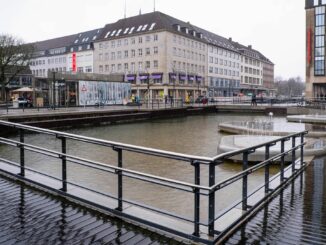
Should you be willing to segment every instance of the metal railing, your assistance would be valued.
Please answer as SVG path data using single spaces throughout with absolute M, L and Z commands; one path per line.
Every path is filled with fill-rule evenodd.
M 61 182 L 60 192 L 68 196 L 70 185 L 116 200 L 116 207 L 104 207 L 120 217 L 126 217 L 143 223 L 195 241 L 210 244 L 215 242 L 232 227 L 219 232 L 215 227 L 215 222 L 239 204 L 246 215 L 256 207 L 248 205 L 248 198 L 260 190 L 264 190 L 265 196 L 259 201 L 257 205 L 273 194 L 276 189 L 272 190 L 269 185 L 275 178 L 270 175 L 270 165 L 279 162 L 280 166 L 280 187 L 288 181 L 284 176 L 285 171 L 285 156 L 291 154 L 292 177 L 300 170 L 295 168 L 296 160 L 296 152 L 299 151 L 300 169 L 304 169 L 304 136 L 306 131 L 296 133 L 254 146 L 222 154 L 212 157 L 207 157 L 178 153 L 104 140 L 51 130 L 3 121 L 0 121 L 0 126 L 14 128 L 19 131 L 19 140 L 0 137 L 0 143 L 19 148 L 20 159 L 18 163 L 11 161 L 0 156 L 0 162 L 16 166 L 21 170 L 17 175 L 23 178 L 28 170 Z M 124 198 L 123 188 L 126 178 L 128 178 L 193 194 L 193 218 L 187 217 L 128 199 Z M 193 183 L 167 178 L 125 168 L 123 158 L 124 152 L 129 152 L 169 159 L 173 161 L 180 161 L 194 167 L 194 179 Z M 117 176 L 117 195 L 105 193 L 68 180 L 67 166 L 68 162 Z M 115 166 L 73 155 L 67 153 L 67 140 L 81 142 L 110 148 L 117 153 L 117 162 Z M 124 212 L 124 204 L 129 204 L 170 217 L 176 220 L 187 222 L 193 225 L 193 233 L 187 234 L 151 220 L 141 219 Z M 55 177 L 35 169 L 30 168 L 25 165 L 25 151 L 28 151 L 59 159 L 61 160 L 61 178 Z M 218 192 L 224 188 L 233 184 L 242 179 L 242 196 L 240 200 L 216 215 L 216 204 L 215 199 Z M 216 166 L 224 164 L 227 159 L 240 154 L 243 156 L 242 171 L 220 182 L 216 182 Z M 24 142 L 25 134 L 30 132 L 50 135 L 61 141 L 61 151 L 53 150 Z M 265 182 L 252 193 L 248 194 L 248 176 L 260 169 L 264 169 Z M 248 156 L 261 147 L 265 147 L 265 160 L 253 166 L 248 165 Z M 208 198 L 208 220 L 201 220 L 201 198 Z M 202 185 L 201 170 L 205 165 L 208 169 L 208 185 Z M 275 156 L 270 156 L 270 148 L 279 142 L 281 145 L 280 152 Z M 292 140 L 291 148 L 285 150 L 285 141 Z M 301 141 L 296 143 L 297 137 Z

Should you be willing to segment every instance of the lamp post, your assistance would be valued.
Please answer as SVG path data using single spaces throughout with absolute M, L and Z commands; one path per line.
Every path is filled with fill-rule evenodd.
M 53 83 L 52 81 L 53 89 L 52 87 L 53 92 L 53 96 L 52 100 L 53 106 L 53 110 L 55 110 L 55 71 L 52 72 L 53 78 Z

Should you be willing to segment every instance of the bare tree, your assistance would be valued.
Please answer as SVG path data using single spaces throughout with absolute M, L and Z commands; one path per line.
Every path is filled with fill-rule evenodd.
M 296 77 L 290 78 L 287 80 L 285 80 L 280 77 L 276 77 L 275 79 L 275 83 L 277 88 L 277 94 L 283 96 L 289 97 L 296 96 L 302 96 L 303 91 L 304 93 L 305 86 L 304 82 L 303 82 L 301 77 Z
M 6 85 L 12 81 L 16 76 L 24 70 L 26 70 L 26 66 L 29 66 L 29 62 L 33 55 L 34 49 L 33 45 L 29 44 L 25 44 L 22 40 L 10 35 L 0 34 L 0 76 L 1 96 L 2 100 L 5 100 L 5 89 Z

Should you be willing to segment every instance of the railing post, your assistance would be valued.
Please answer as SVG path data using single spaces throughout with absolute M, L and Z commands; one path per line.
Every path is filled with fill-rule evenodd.
M 248 187 L 248 176 L 246 173 L 243 177 L 242 190 L 242 209 L 246 211 L 247 209 L 247 205 Z M 243 171 L 247 170 L 248 166 L 248 157 L 249 153 L 247 151 L 243 153 Z
M 284 180 L 284 171 L 285 159 L 285 155 L 282 155 L 281 157 L 281 164 L 280 168 L 281 168 L 280 174 L 280 178 L 281 184 Z M 284 153 L 284 149 L 285 141 L 283 138 L 281 141 L 281 152 L 282 154 Z
M 292 175 L 293 175 L 295 171 L 295 167 L 296 153 L 295 149 L 292 150 Z M 296 137 L 294 137 L 296 136 L 292 137 L 292 148 L 294 148 L 296 145 Z
M 117 206 L 116 210 L 121 211 L 123 210 L 123 185 L 122 172 L 123 171 L 119 170 L 115 172 L 118 174 L 118 208 Z M 123 167 L 122 156 L 122 149 L 114 149 L 118 154 L 118 167 L 121 168 Z
M 195 236 L 199 236 L 199 232 L 200 214 L 200 189 L 198 188 L 194 188 L 194 231 L 193 235 Z M 200 163 L 197 161 L 195 161 L 191 163 L 194 167 L 195 169 L 194 180 L 195 185 L 200 185 Z
M 214 190 L 209 192 L 209 205 L 208 222 L 208 235 L 212 237 L 214 237 L 214 233 L 215 227 L 214 229 L 215 215 L 215 192 Z M 209 165 L 209 185 L 210 187 L 214 185 L 215 185 L 215 163 L 213 162 L 212 161 Z
M 268 193 L 269 191 L 269 168 L 270 162 L 268 162 L 265 166 L 265 193 Z M 265 150 L 265 160 L 269 159 L 270 157 L 270 145 L 266 145 Z
M 22 145 L 20 145 L 20 175 L 24 177 L 25 175 L 25 157 L 24 146 Z M 22 129 L 19 130 L 20 134 L 20 143 L 24 143 L 24 130 Z
M 304 144 L 303 146 L 304 140 L 304 133 L 301 133 L 301 140 L 300 155 L 300 160 L 301 168 L 303 167 L 304 157 Z
M 66 156 L 64 155 L 61 156 L 62 160 L 62 188 L 61 190 L 65 192 L 67 192 L 67 171 Z M 66 154 L 66 138 L 64 137 L 60 137 L 61 141 L 62 151 L 63 154 Z

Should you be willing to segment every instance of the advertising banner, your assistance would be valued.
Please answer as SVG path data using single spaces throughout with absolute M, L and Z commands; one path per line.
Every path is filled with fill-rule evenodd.
M 106 105 L 119 104 L 123 104 L 124 99 L 128 100 L 131 95 L 131 87 L 130 83 L 107 82 L 95 81 L 79 81 L 79 105 L 95 105 L 102 104 Z

